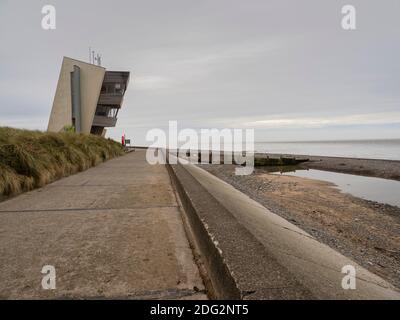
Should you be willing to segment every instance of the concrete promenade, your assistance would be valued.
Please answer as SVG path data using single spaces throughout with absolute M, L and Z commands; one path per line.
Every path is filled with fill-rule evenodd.
M 205 264 L 208 274 L 211 279 L 214 291 L 221 297 L 228 298 L 255 299 L 400 299 L 400 291 L 377 275 L 370 272 L 350 259 L 342 255 L 333 249 L 319 242 L 309 234 L 272 212 L 230 185 L 201 168 L 192 164 L 187 165 L 171 165 L 171 172 L 187 213 L 189 222 L 195 234 L 197 251 L 208 258 Z M 343 267 L 352 267 L 355 286 L 348 291 L 342 287 L 344 276 Z
M 161 165 L 151 166 L 145 161 L 145 150 L 138 150 L 127 155 L 107 162 L 83 172 L 63 179 L 39 189 L 21 195 L 0 204 L 0 298 L 20 299 L 29 298 L 129 298 L 197 299 L 206 298 L 203 285 L 183 228 L 181 212 L 166 167 Z M 44 290 L 41 283 L 44 275 L 40 272 L 45 265 L 53 265 L 56 270 L 56 290 Z

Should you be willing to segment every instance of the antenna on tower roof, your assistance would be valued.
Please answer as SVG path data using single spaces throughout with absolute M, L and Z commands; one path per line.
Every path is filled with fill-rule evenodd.
M 92 64 L 96 64 L 96 62 L 98 66 L 101 66 L 102 56 L 101 54 L 97 53 L 90 47 L 89 48 L 89 63 Z
M 96 58 L 98 66 L 101 66 L 101 58 L 102 58 L 100 54 L 98 52 Z

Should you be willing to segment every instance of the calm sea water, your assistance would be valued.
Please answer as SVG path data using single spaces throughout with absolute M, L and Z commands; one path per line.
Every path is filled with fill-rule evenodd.
M 255 148 L 256 152 L 263 152 L 283 154 L 316 155 L 319 156 L 326 156 L 349 157 L 358 158 L 379 159 L 400 160 L 400 139 L 394 139 L 392 140 L 373 140 L 337 141 L 283 142 L 255 142 Z

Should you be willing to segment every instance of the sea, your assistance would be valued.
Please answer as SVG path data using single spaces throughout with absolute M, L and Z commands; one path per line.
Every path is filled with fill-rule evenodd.
M 255 152 L 261 152 L 283 154 L 327 156 L 375 159 L 400 160 L 400 139 L 387 139 L 385 140 L 352 140 L 330 141 L 304 141 L 272 142 L 255 142 Z

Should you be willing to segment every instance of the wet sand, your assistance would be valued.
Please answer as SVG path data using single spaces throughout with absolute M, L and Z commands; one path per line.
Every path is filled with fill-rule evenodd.
M 275 213 L 285 218 L 309 233 L 317 239 L 356 261 L 356 262 L 400 288 L 400 208 L 361 199 L 342 193 L 330 183 L 311 179 L 289 176 L 271 174 L 260 168 L 256 168 L 254 173 L 249 176 L 236 176 L 234 173 L 235 165 L 201 165 L 201 167 L 237 188 Z M 400 165 L 390 167 L 387 161 L 387 168 L 382 168 L 377 172 L 369 171 L 384 160 L 365 160 L 322 157 L 312 157 L 313 161 L 322 158 L 319 168 L 314 166 L 316 162 L 306 163 L 308 167 L 312 168 L 351 173 L 358 168 L 370 172 L 369 176 L 381 177 L 385 175 L 394 177 Z M 333 167 L 338 162 L 347 164 L 339 167 Z

